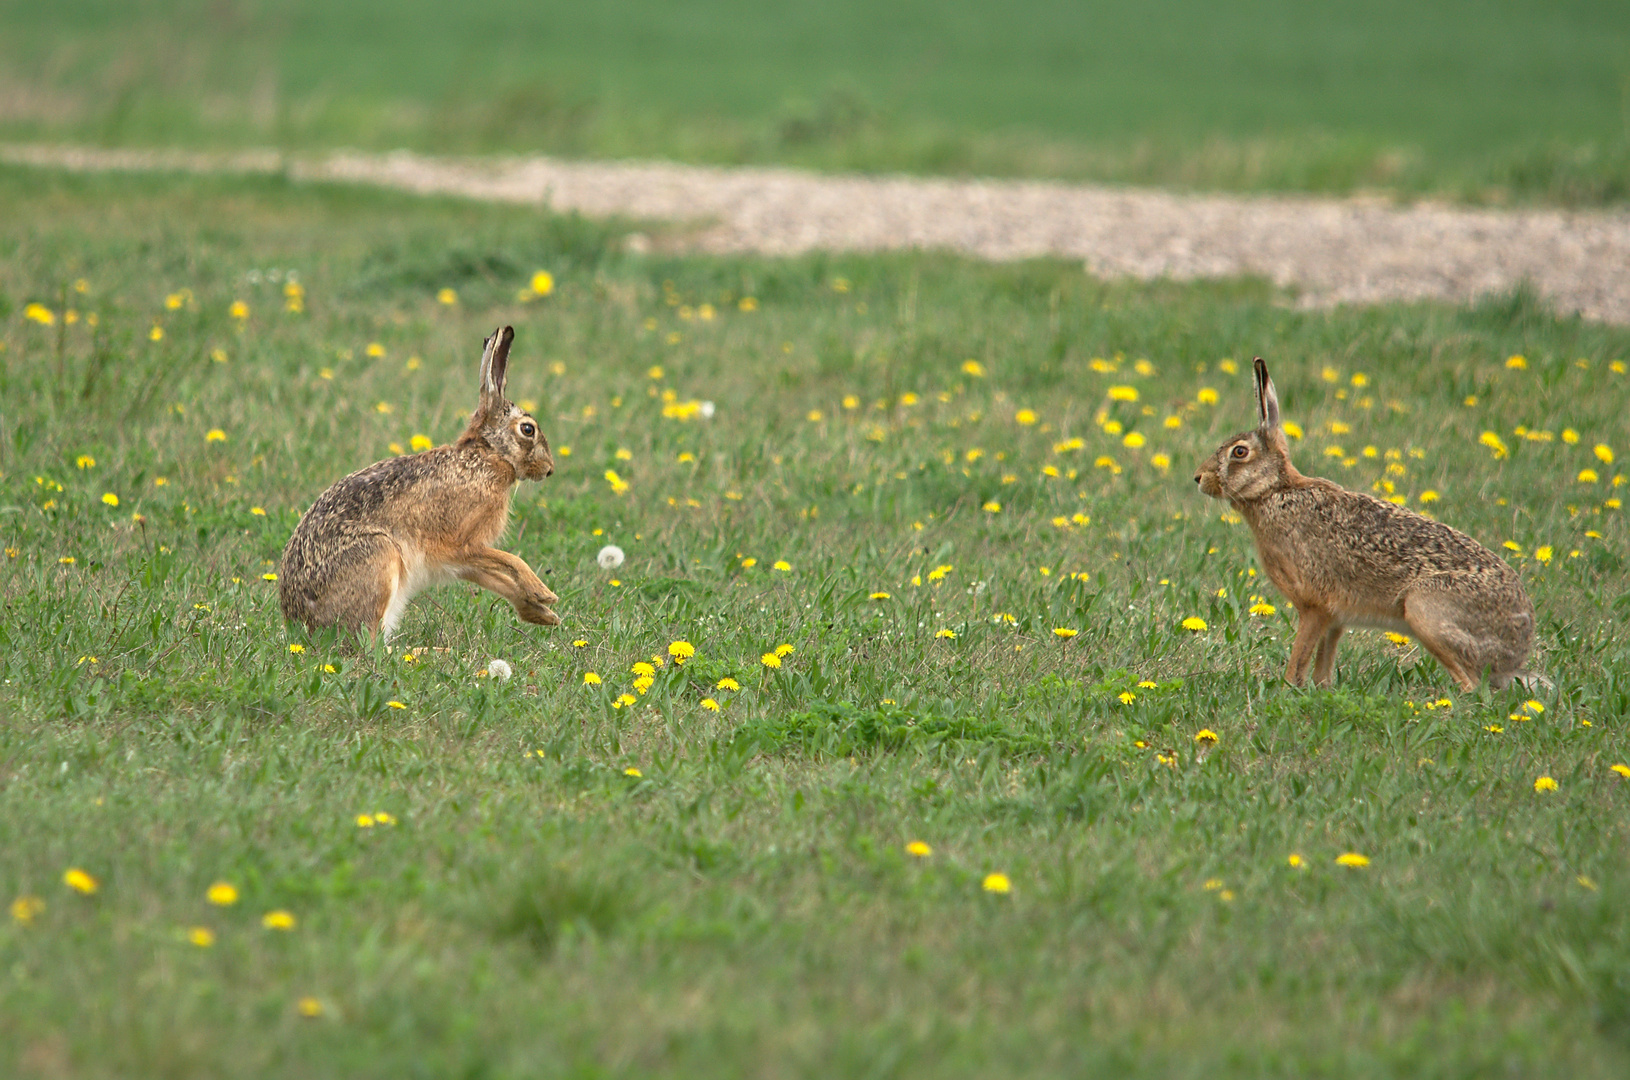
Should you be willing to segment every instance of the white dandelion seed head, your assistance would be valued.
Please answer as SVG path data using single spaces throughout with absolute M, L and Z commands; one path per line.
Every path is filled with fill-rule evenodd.
M 494 659 L 489 662 L 487 670 L 490 677 L 501 681 L 505 681 L 511 678 L 513 673 L 511 665 L 501 659 Z
M 596 558 L 598 565 L 603 569 L 614 569 L 621 566 L 625 560 L 625 553 L 621 548 L 615 545 L 606 545 L 599 552 Z
M 711 401 L 702 401 L 699 407 L 699 413 L 703 420 L 710 420 L 714 417 L 716 409 L 715 403 Z

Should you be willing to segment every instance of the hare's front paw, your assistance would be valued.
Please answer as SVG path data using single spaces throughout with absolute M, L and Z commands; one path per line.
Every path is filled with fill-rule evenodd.
M 558 626 L 561 622 L 560 617 L 540 599 L 527 598 L 515 605 L 518 615 L 523 621 L 534 624 L 548 626 Z M 549 593 L 551 600 L 556 599 L 552 593 Z

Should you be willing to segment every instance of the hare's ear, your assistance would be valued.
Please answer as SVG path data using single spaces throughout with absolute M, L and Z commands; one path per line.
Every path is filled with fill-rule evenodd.
M 507 370 L 507 359 L 514 335 L 513 327 L 503 326 L 485 340 L 480 372 L 480 405 L 483 410 L 491 410 L 503 401 L 503 394 Z
M 1263 430 L 1275 430 L 1280 428 L 1280 413 L 1276 390 L 1269 374 L 1265 363 L 1261 357 L 1255 357 L 1254 368 L 1259 410 L 1259 428 Z

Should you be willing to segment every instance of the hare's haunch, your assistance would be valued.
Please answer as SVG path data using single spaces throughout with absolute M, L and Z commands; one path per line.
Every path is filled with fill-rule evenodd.
M 1491 685 L 1501 690 L 1518 674 L 1533 645 L 1534 611 L 1516 572 L 1499 557 L 1463 533 L 1394 504 L 1298 472 L 1290 461 L 1274 386 L 1260 357 L 1255 363 L 1259 427 L 1231 437 L 1203 462 L 1194 478 L 1203 494 L 1228 501 L 1250 525 L 1264 571 L 1298 611 L 1298 627 L 1286 672 L 1289 683 L 1303 685 L 1311 661 L 1316 683 L 1330 686 L 1337 643 L 1348 626 L 1374 627 L 1412 635 L 1443 665 L 1463 690 L 1473 690 L 1486 669 Z
M 463 434 L 452 444 L 377 463 L 340 480 L 324 491 L 300 520 L 284 552 L 279 577 L 281 608 L 286 617 L 312 628 L 335 624 L 389 638 L 413 594 L 432 585 L 463 579 L 494 592 L 510 602 L 525 622 L 557 626 L 561 620 L 549 606 L 559 600 L 522 559 L 493 547 L 506 529 L 513 489 L 520 480 L 542 480 L 554 471 L 548 444 L 535 419 L 503 396 L 513 329 L 506 325 L 487 338 L 481 363 L 479 402 Z

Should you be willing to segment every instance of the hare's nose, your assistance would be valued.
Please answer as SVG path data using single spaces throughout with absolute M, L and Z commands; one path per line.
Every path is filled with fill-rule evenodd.
M 1194 478 L 1194 482 L 1198 485 L 1201 481 L 1202 477 L 1201 474 L 1195 474 Z

